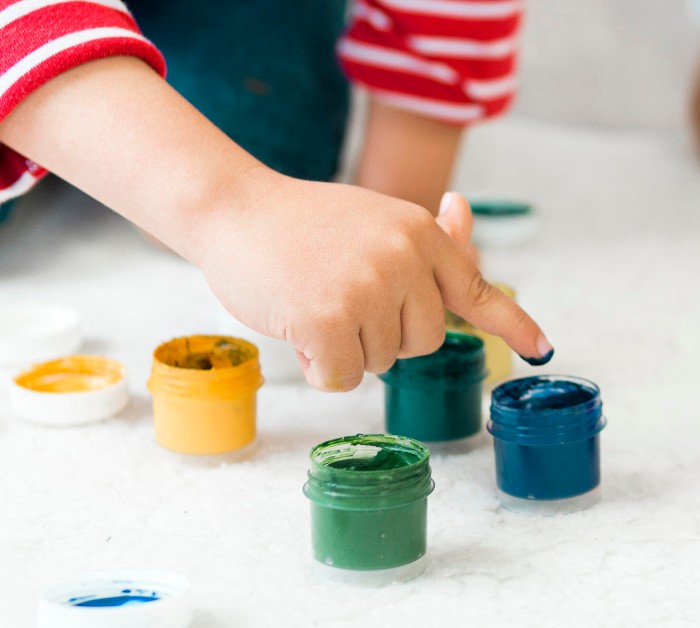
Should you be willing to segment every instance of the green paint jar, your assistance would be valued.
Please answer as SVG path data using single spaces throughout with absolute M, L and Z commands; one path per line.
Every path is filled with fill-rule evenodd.
M 429 462 L 429 450 L 423 444 L 405 437 L 390 435 L 364 435 L 360 434 L 324 442 L 313 448 L 310 455 L 310 467 L 304 492 L 311 502 L 312 542 L 315 568 L 326 578 L 370 586 L 376 586 L 409 580 L 419 575 L 425 568 L 427 521 L 427 497 L 434 489 Z
M 414 358 L 397 360 L 390 370 L 379 376 L 385 383 L 386 428 L 389 433 L 405 435 L 424 442 L 438 442 L 453 441 L 471 436 L 479 432 L 481 428 L 482 382 L 486 376 L 484 346 L 483 341 L 477 337 L 448 330 L 444 344 L 433 354 Z

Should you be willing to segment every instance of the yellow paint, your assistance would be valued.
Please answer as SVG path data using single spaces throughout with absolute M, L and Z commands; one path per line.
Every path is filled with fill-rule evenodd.
M 460 317 L 450 312 L 446 312 L 446 323 L 447 329 L 468 333 L 478 337 L 483 341 L 486 358 L 486 367 L 488 371 L 488 375 L 485 381 L 489 383 L 507 379 L 512 372 L 512 351 L 502 338 L 485 332 L 475 327 Z M 505 284 L 492 282 L 494 286 L 498 288 L 511 298 L 515 300 L 515 292 L 513 288 Z
M 256 435 L 256 394 L 263 381 L 260 371 L 257 347 L 247 341 L 225 336 L 191 336 L 186 338 L 178 338 L 161 345 L 155 350 L 153 364 L 148 386 L 153 396 L 154 423 L 157 443 L 168 449 L 186 454 L 215 454 L 237 450 L 252 442 Z M 186 355 L 208 356 L 213 368 L 206 369 L 176 366 L 187 364 Z M 227 363 L 216 357 L 222 342 L 232 345 L 240 359 Z
M 68 393 L 92 391 L 105 388 L 123 379 L 125 375 L 124 368 L 119 362 L 98 356 L 76 355 L 42 363 L 17 376 L 14 381 L 22 387 L 39 392 L 56 393 Z

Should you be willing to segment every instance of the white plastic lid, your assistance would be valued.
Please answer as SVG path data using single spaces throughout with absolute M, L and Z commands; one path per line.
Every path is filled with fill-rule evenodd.
M 0 304 L 0 365 L 16 366 L 51 359 L 77 351 L 82 343 L 80 324 L 80 316 L 77 310 L 63 306 L 34 303 Z
M 496 198 L 488 199 L 470 199 L 474 219 L 472 237 L 476 245 L 480 247 L 506 247 L 520 245 L 532 239 L 537 232 L 537 219 L 532 206 L 528 203 Z
M 192 601 L 189 581 L 184 576 L 165 571 L 142 569 L 131 570 L 122 569 L 89 573 L 54 585 L 43 592 L 39 599 L 37 628 L 188 628 L 192 619 Z
M 21 419 L 48 426 L 73 426 L 99 421 L 119 413 L 128 403 L 129 399 L 126 368 L 117 361 L 97 356 L 83 356 L 77 355 L 42 363 L 20 373 L 10 382 L 9 391 L 10 404 L 14 414 Z

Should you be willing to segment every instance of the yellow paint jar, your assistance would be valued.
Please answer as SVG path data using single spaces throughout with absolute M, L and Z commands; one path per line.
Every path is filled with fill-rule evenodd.
M 512 351 L 502 338 L 485 332 L 475 327 L 452 312 L 446 311 L 446 325 L 448 330 L 453 330 L 477 336 L 483 341 L 486 359 L 486 368 L 488 372 L 485 382 L 490 383 L 507 379 L 512 372 Z M 492 284 L 513 299 L 515 299 L 515 291 L 512 287 L 502 283 L 492 282 Z
M 216 454 L 238 450 L 253 442 L 256 435 L 256 394 L 263 382 L 260 370 L 257 347 L 252 343 L 228 336 L 198 335 L 174 339 L 159 346 L 155 351 L 148 387 L 152 394 L 156 440 L 161 446 L 177 452 L 191 454 Z

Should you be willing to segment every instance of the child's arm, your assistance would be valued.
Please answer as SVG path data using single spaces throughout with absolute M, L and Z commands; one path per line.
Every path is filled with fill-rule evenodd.
M 262 166 L 204 118 L 143 62 L 126 56 L 91 62 L 69 71 L 33 92 L 0 125 L 0 141 L 53 171 L 150 232 L 202 269 L 218 298 L 241 321 L 263 333 L 289 340 L 298 350 L 309 382 L 322 389 L 346 390 L 358 385 L 364 371 L 381 372 L 398 357 L 428 353 L 438 347 L 444 335 L 443 304 L 487 331 L 501 335 L 521 355 L 536 357 L 546 354 L 550 347 L 536 324 L 515 303 L 485 282 L 459 246 L 442 230 L 428 212 L 415 205 L 351 186 L 308 182 L 287 178 Z M 441 220 L 457 238 L 465 238 L 470 214 L 456 199 Z
M 514 99 L 519 32 L 524 8 L 524 2 L 397 2 L 393 0 L 369 0 L 354 3 L 349 25 L 339 45 L 340 60 L 349 79 L 369 92 L 370 100 L 364 142 L 357 172 L 357 182 L 361 186 L 417 203 L 437 214 L 440 196 L 448 187 L 463 128 L 504 112 Z
M 372 98 L 370 101 L 364 140 L 358 166 L 356 181 L 360 186 L 416 203 L 430 210 L 434 216 L 437 212 L 442 194 L 449 188 L 453 166 L 462 134 L 461 127 L 395 107 Z

